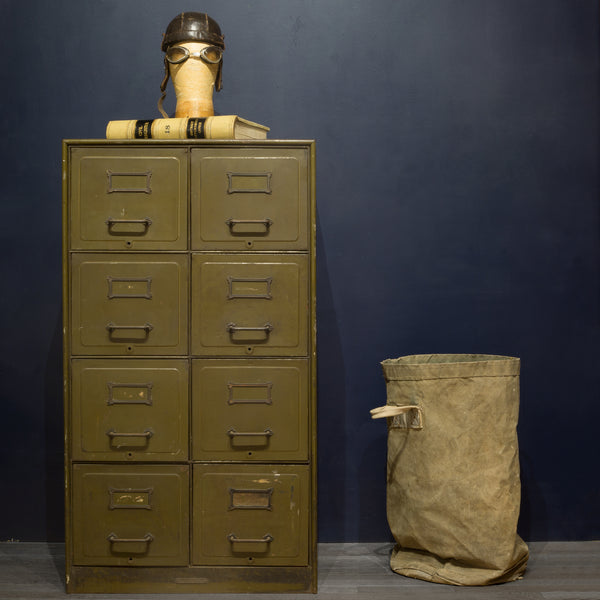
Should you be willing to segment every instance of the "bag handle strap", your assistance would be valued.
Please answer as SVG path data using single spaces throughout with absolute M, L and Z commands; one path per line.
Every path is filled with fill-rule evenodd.
M 414 405 L 404 405 L 400 406 L 394 405 L 387 405 L 379 407 L 370 410 L 371 417 L 372 419 L 385 418 L 393 418 L 400 415 L 404 415 L 412 411 L 416 411 L 416 416 L 409 428 L 418 429 L 423 429 L 423 416 L 421 407 Z

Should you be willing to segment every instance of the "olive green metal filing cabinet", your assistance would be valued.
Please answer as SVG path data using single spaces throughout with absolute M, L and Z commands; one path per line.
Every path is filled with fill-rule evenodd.
M 63 143 L 65 450 L 66 506 L 66 591 L 81 593 L 316 592 L 316 414 L 315 237 L 315 153 L 313 141 L 144 141 L 67 140 Z

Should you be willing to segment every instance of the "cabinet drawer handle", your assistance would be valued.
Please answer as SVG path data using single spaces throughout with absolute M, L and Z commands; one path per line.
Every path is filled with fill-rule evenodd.
M 235 228 L 239 225 L 248 225 L 252 226 L 257 225 L 264 227 L 264 232 L 261 232 L 261 234 L 267 234 L 273 222 L 270 218 L 262 219 L 252 219 L 248 220 L 240 219 L 234 219 L 230 218 L 225 221 L 226 225 L 229 227 L 231 235 L 235 235 L 237 233 L 241 234 L 252 233 L 257 236 L 257 232 L 249 232 L 243 229 L 243 227 L 241 231 L 235 231 Z
M 116 332 L 126 330 L 144 331 L 147 338 L 152 330 L 153 330 L 153 326 L 149 323 L 142 325 L 137 326 L 135 325 L 117 325 L 111 322 L 106 325 L 107 332 L 108 330 L 110 337 Z
M 230 428 L 227 432 L 228 436 L 232 438 L 237 437 L 260 437 L 258 436 L 270 437 L 273 435 L 273 431 L 269 428 L 267 428 L 261 432 L 237 432 L 234 428 Z
M 142 538 L 119 538 L 115 533 L 111 533 L 107 536 L 107 540 L 111 543 L 144 543 L 148 544 L 154 540 L 153 536 L 149 532 Z
M 237 333 L 258 332 L 263 332 L 265 335 L 265 339 L 268 339 L 269 335 L 273 330 L 273 326 L 269 323 L 267 323 L 263 326 L 251 327 L 246 327 L 238 326 L 234 323 L 228 323 L 226 328 L 232 337 Z
M 135 432 L 137 433 L 129 432 L 118 432 L 113 429 L 110 430 L 105 433 L 109 438 L 113 439 L 117 437 L 126 437 L 141 438 L 145 438 L 150 439 L 153 435 L 152 429 L 147 429 L 143 432 Z
M 108 218 L 105 222 L 111 235 L 145 235 L 148 230 L 153 221 L 148 217 L 141 219 L 120 219 Z M 130 228 L 118 231 L 113 230 L 113 226 L 119 226 L 122 225 L 142 225 L 144 229 L 139 230 Z
M 260 538 L 238 538 L 235 534 L 231 533 L 227 535 L 228 541 L 232 543 L 271 543 L 274 539 L 271 534 L 267 534 Z

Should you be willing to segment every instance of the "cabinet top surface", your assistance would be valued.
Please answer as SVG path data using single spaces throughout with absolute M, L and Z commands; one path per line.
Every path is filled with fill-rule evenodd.
M 234 139 L 127 139 L 120 140 L 107 139 L 63 139 L 63 145 L 100 146 L 104 146 L 108 145 L 113 146 L 136 146 L 140 145 L 173 146 L 224 146 L 231 145 L 235 146 L 240 145 L 246 146 L 301 145 L 313 145 L 315 140 L 270 139 L 258 140 L 246 139 L 242 140 Z

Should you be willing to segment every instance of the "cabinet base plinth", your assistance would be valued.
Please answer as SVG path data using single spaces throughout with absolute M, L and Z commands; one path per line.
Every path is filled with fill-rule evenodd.
M 316 593 L 316 585 L 313 581 L 313 567 L 253 567 L 183 567 L 165 568 L 123 567 L 73 567 L 67 580 L 67 593 L 258 593 Z

